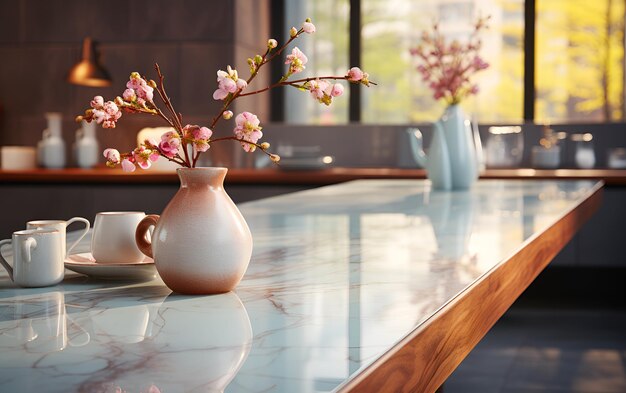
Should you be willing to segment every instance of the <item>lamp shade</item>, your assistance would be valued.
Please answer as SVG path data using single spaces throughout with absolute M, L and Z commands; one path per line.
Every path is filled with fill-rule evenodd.
M 99 63 L 90 37 L 86 37 L 83 42 L 82 56 L 82 60 L 71 68 L 67 77 L 67 81 L 73 84 L 85 86 L 98 87 L 111 86 L 111 79 L 108 73 Z

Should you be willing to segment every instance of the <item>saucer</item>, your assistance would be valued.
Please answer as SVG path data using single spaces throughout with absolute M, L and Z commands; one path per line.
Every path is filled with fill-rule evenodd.
M 113 280 L 149 280 L 154 278 L 157 273 L 153 258 L 145 257 L 142 262 L 126 263 L 100 264 L 96 262 L 91 253 L 79 253 L 70 255 L 66 258 L 64 262 L 67 269 L 95 278 Z

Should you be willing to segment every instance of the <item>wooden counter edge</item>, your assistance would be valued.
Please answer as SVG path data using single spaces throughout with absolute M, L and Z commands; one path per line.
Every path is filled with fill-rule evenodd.
M 603 192 L 602 183 L 598 183 L 590 196 L 543 232 L 527 240 L 523 246 L 506 261 L 498 265 L 437 312 L 433 316 L 360 374 L 340 388 L 340 392 L 435 392 L 519 296 L 532 282 L 600 206 Z
M 290 185 L 322 186 L 360 179 L 426 179 L 426 171 L 422 169 L 384 168 L 357 168 L 335 167 L 322 170 L 286 170 L 275 168 L 256 169 L 246 168 L 230 168 L 226 177 L 225 184 Z M 39 184 L 62 183 L 144 184 L 178 184 L 178 177 L 174 171 L 136 171 L 129 174 L 117 169 L 102 168 L 90 169 L 67 168 L 58 170 L 39 169 L 22 171 L 0 171 L 0 183 L 26 183 Z M 481 179 L 536 179 L 575 180 L 592 179 L 603 180 L 608 185 L 626 185 L 626 170 L 606 169 L 567 169 L 545 170 L 522 168 L 518 169 L 488 169 L 482 173 Z

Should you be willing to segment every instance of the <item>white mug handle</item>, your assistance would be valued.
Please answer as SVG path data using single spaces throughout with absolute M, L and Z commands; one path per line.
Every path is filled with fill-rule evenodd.
M 13 269 L 9 264 L 4 257 L 1 252 L 2 247 L 5 245 L 10 244 L 12 243 L 12 239 L 5 239 L 0 241 L 0 263 L 7 271 L 11 280 L 14 281 L 13 274 Z
M 37 247 L 37 242 L 35 238 L 29 237 L 22 243 L 22 251 L 26 258 L 26 262 L 31 262 L 32 260 L 31 250 Z
M 73 217 L 66 222 L 66 227 L 70 225 L 71 223 L 76 222 L 81 222 L 85 224 L 85 228 L 76 241 L 75 241 L 68 247 L 66 251 L 66 255 L 69 255 L 71 250 L 80 242 L 90 229 L 90 223 L 87 219 L 80 217 Z

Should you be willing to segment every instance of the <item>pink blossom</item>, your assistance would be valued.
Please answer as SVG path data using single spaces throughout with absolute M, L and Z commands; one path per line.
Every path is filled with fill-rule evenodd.
M 236 123 L 236 126 L 233 131 L 235 135 L 239 139 L 255 143 L 263 136 L 261 131 L 260 122 L 257 116 L 249 112 L 244 112 L 237 115 L 235 119 Z M 251 152 L 255 150 L 256 146 L 245 142 L 241 142 L 243 149 L 247 152 Z
M 214 91 L 213 95 L 213 99 L 216 100 L 223 100 L 227 97 L 229 93 L 226 90 L 218 89 Z
M 120 153 L 117 149 L 109 148 L 108 148 L 103 151 L 103 156 L 106 158 L 108 167 L 109 166 L 114 166 L 120 163 Z
M 181 142 L 180 137 L 177 132 L 173 131 L 168 131 L 161 136 L 161 140 L 158 146 L 160 151 L 167 157 L 171 158 L 175 157 L 178 153 L 180 146 Z
M 154 152 L 150 149 L 149 149 L 144 146 L 140 146 L 133 151 L 132 156 L 135 162 L 140 168 L 145 169 L 149 169 L 152 163 L 157 160 L 159 156 Z
M 135 166 L 129 159 L 125 158 L 121 163 L 122 169 L 123 171 L 128 172 L 134 172 L 136 168 Z
M 307 64 L 308 59 L 304 53 L 300 51 L 299 47 L 293 47 L 291 54 L 287 55 L 286 58 L 285 64 L 290 64 L 289 74 L 292 74 L 302 72 L 305 68 L 304 64 Z
M 133 101 L 137 98 L 134 90 L 133 89 L 129 89 L 127 88 L 123 93 L 123 99 L 128 102 L 132 102 Z
M 305 33 L 310 34 L 315 33 L 316 29 L 315 25 L 309 21 L 305 21 L 302 26 L 303 29 Z
M 473 69 L 480 70 L 485 69 L 489 67 L 489 64 L 484 61 L 481 57 L 477 56 L 475 56 L 473 60 L 472 65 L 475 68 Z
M 247 86 L 247 82 L 243 79 L 239 79 L 237 71 L 228 66 L 227 71 L 219 70 L 217 72 L 217 77 L 218 87 L 213 94 L 213 98 L 216 100 L 222 100 L 226 98 L 229 94 L 234 93 L 238 90 L 244 90 Z
M 327 86 L 327 82 L 317 79 L 309 82 L 309 90 L 311 94 L 314 98 L 319 99 L 323 98 L 324 94 L 324 90 Z
M 105 128 L 115 128 L 118 120 L 122 115 L 122 113 L 117 105 L 112 101 L 103 102 L 102 96 L 95 96 L 91 103 L 92 109 L 92 119 Z
M 343 87 L 340 83 L 334 84 L 327 82 L 329 81 L 316 79 L 316 80 L 309 81 L 307 85 L 305 85 L 308 89 L 313 97 L 321 103 L 329 106 L 332 102 L 332 98 L 339 96 L 343 94 Z
M 200 152 L 206 152 L 210 147 L 209 141 L 212 135 L 212 130 L 206 127 L 201 127 L 197 125 L 186 125 L 183 129 L 185 139 L 191 140 L 191 141 L 195 149 Z
M 329 94 L 333 97 L 337 97 L 342 95 L 344 90 L 344 88 L 342 84 L 337 83 L 332 86 L 331 94 Z
M 116 128 L 116 122 L 113 120 L 106 120 L 102 122 L 103 129 L 104 128 Z
M 153 98 L 153 94 L 154 88 L 148 85 L 147 81 L 143 78 L 136 72 L 132 72 L 130 76 L 129 80 L 126 85 L 127 89 L 132 89 L 137 97 L 138 103 L 140 99 L 143 100 L 142 103 L 148 102 L 152 102 Z
M 104 100 L 102 96 L 95 96 L 91 102 L 90 101 L 90 106 L 95 109 L 101 109 L 104 104 Z
M 353 67 L 348 71 L 347 76 L 347 80 L 357 82 L 362 80 L 364 76 L 364 74 L 362 70 L 358 67 Z
M 112 101 L 108 101 L 104 104 L 103 108 L 107 115 L 112 116 L 116 116 L 119 112 L 119 107 Z
M 432 90 L 434 99 L 445 98 L 449 104 L 459 103 L 463 98 L 478 92 L 478 87 L 470 82 L 470 78 L 473 74 L 490 66 L 479 55 L 479 50 L 481 46 L 481 42 L 478 36 L 479 30 L 486 27 L 485 20 L 479 20 L 466 45 L 455 40 L 447 44 L 445 38 L 439 31 L 437 25 L 433 26 L 433 32 L 423 31 L 422 36 L 422 44 L 410 52 L 421 62 L 417 67 L 417 71 L 422 75 L 422 79 Z

